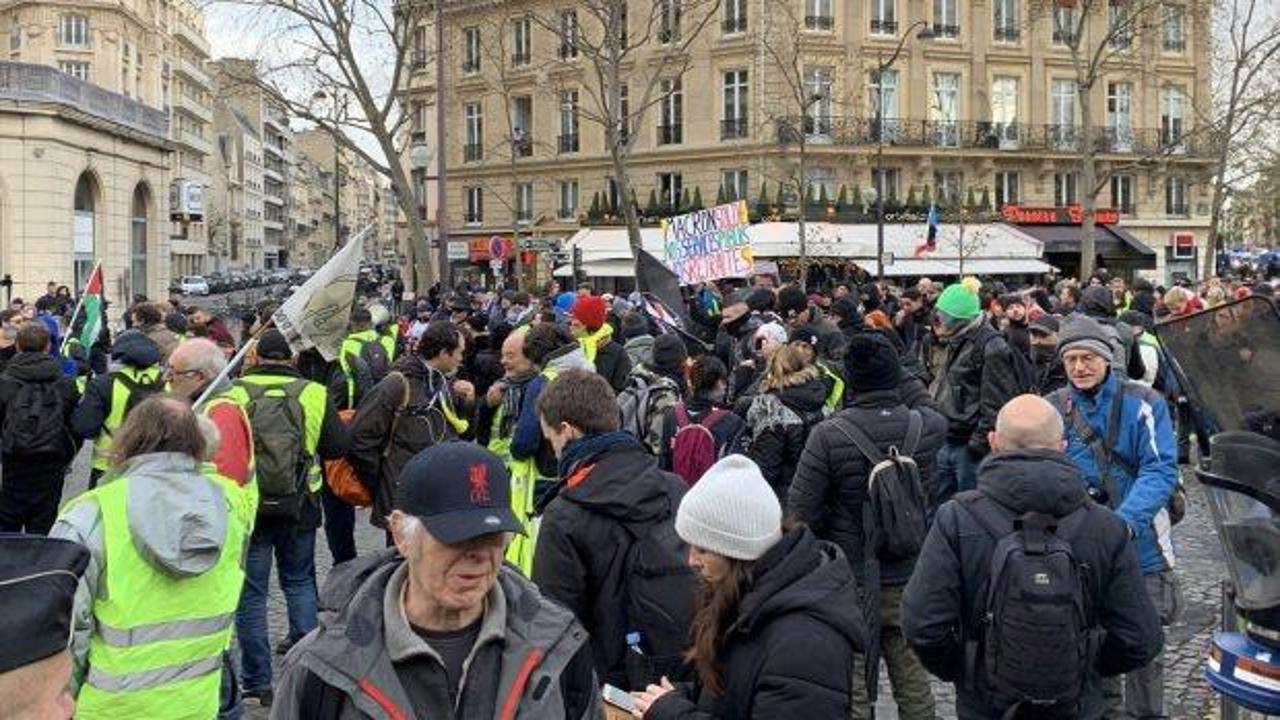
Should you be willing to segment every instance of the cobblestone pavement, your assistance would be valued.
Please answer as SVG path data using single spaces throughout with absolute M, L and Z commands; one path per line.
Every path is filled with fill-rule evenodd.
M 1177 573 L 1181 582 L 1184 602 L 1179 620 L 1166 630 L 1166 701 L 1169 718 L 1181 719 L 1217 717 L 1217 703 L 1202 676 L 1205 649 L 1219 618 L 1220 583 L 1226 576 L 1221 549 L 1200 487 L 1189 471 L 1186 476 L 1189 503 L 1186 519 L 1174 529 L 1175 548 L 1178 555 Z M 271 645 L 275 646 L 286 634 L 287 622 L 284 600 L 273 574 L 268 607 Z M 357 513 L 356 540 L 360 554 L 377 550 L 384 545 L 384 533 L 368 524 L 368 510 Z M 88 455 L 87 449 L 77 460 L 68 476 L 63 502 L 83 491 L 87 483 Z M 950 685 L 935 681 L 933 685 L 939 719 L 955 718 L 954 693 Z M 875 715 L 881 720 L 896 720 L 897 713 L 886 677 L 882 672 L 880 696 Z M 318 580 L 322 588 L 333 563 L 321 530 L 316 559 Z M 245 718 L 265 720 L 269 713 L 254 701 L 245 703 Z M 277 675 L 280 659 L 277 655 Z

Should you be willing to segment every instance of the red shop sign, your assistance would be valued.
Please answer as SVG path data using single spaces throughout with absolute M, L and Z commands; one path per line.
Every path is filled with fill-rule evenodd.
M 1063 207 L 1032 207 L 1009 204 L 1002 209 L 1002 218 L 1008 222 L 1019 224 L 1063 224 L 1078 225 L 1084 222 L 1084 209 L 1079 205 L 1075 204 Z M 1119 213 L 1115 209 L 1100 208 L 1094 210 L 1094 221 L 1099 224 L 1115 224 L 1119 222 Z

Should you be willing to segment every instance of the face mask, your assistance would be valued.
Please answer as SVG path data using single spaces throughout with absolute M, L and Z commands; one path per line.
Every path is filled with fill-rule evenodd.
M 1032 358 L 1035 364 L 1048 364 L 1054 360 L 1056 356 L 1056 347 L 1045 345 L 1032 346 Z

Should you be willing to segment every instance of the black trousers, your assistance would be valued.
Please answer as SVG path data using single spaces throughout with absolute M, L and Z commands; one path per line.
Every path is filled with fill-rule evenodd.
M 0 531 L 47 535 L 56 519 L 62 495 L 66 469 L 66 465 L 32 458 L 5 458 L 0 485 Z
M 355 520 L 355 508 L 332 494 L 326 483 L 322 488 L 323 523 L 325 535 L 335 564 L 356 558 L 356 547 L 354 538 Z

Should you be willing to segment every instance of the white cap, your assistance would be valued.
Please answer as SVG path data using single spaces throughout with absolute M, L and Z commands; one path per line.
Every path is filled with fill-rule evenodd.
M 756 560 L 781 539 L 782 510 L 778 499 L 756 464 L 745 456 L 736 454 L 721 459 L 711 467 L 684 496 L 676 515 L 675 530 L 684 541 L 701 549 L 739 560 Z

